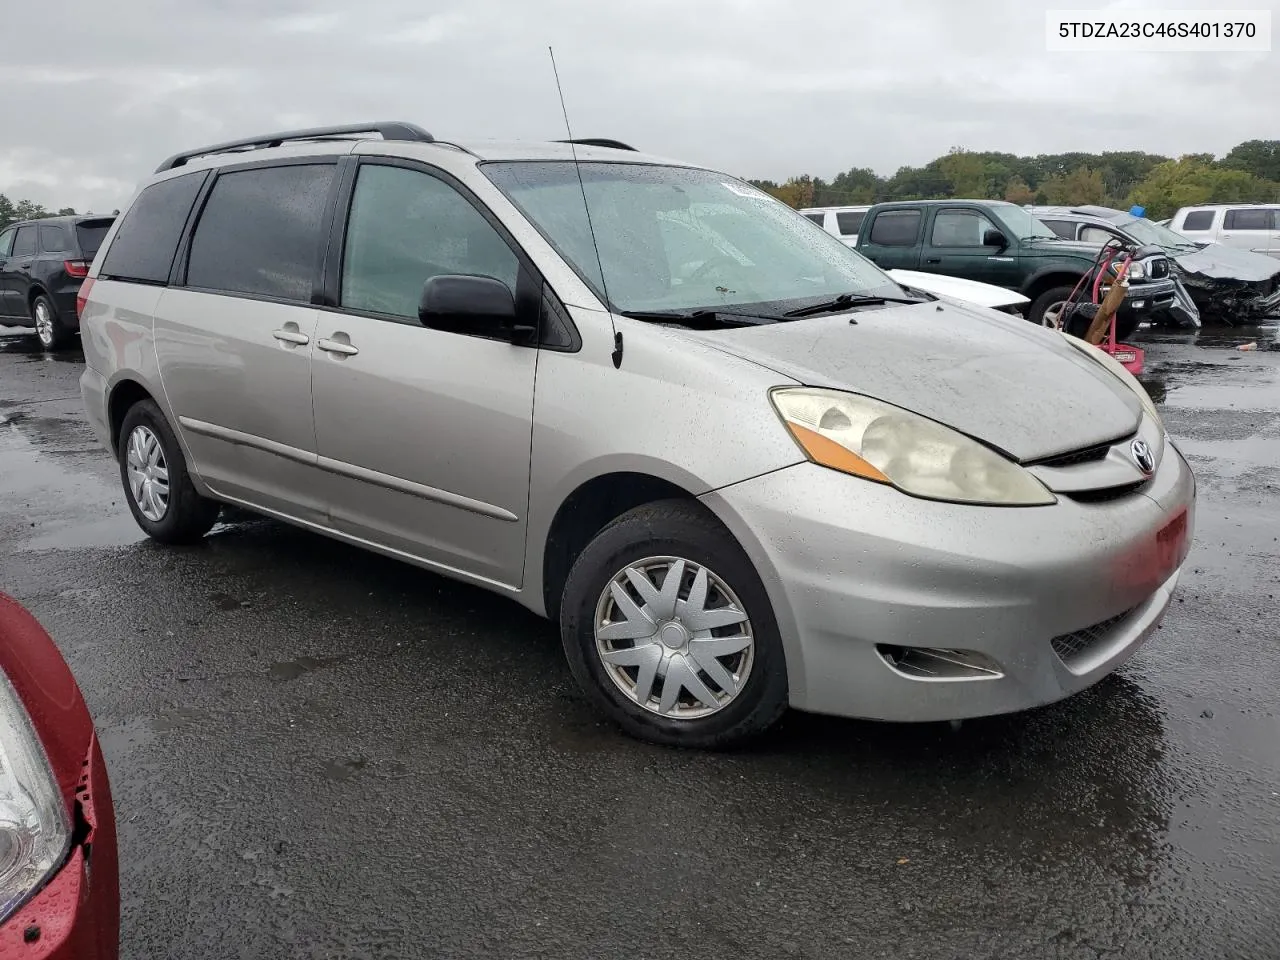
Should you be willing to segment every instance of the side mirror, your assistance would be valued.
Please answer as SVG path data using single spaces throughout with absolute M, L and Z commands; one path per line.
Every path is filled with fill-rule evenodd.
M 473 335 L 509 339 L 513 342 L 524 341 L 535 332 L 535 326 L 517 323 L 517 312 L 514 296 L 506 284 L 491 277 L 468 275 L 440 275 L 431 278 L 424 286 L 418 310 L 419 321 L 426 327 Z
M 1004 234 L 1000 230 L 993 228 L 989 228 L 984 232 L 983 239 L 983 245 L 996 247 L 1000 249 L 1005 249 L 1008 245 L 1008 241 Z

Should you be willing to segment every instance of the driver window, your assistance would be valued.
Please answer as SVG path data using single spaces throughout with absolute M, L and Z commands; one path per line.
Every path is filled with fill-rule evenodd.
M 1099 227 L 1093 226 L 1086 226 L 1081 229 L 1080 240 L 1089 243 L 1104 244 L 1112 240 L 1116 236 L 1109 231 Z
M 422 289 L 432 277 L 450 274 L 478 275 L 500 280 L 515 294 L 520 262 L 505 241 L 471 203 L 449 184 L 425 173 L 401 167 L 365 163 L 360 169 L 349 216 L 342 275 L 341 305 L 346 308 L 417 320 Z
M 0 257 L 5 257 L 9 256 L 11 251 L 15 230 L 8 230 L 0 234 Z
M 996 229 L 992 221 L 975 211 L 961 210 L 946 210 L 938 213 L 935 218 L 930 245 L 938 247 L 984 247 L 983 239 L 985 232 L 990 229 Z

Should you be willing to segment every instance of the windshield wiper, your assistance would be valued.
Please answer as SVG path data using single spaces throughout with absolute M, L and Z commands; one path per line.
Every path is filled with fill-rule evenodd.
M 779 318 L 775 316 L 767 316 L 728 310 L 697 309 L 688 311 L 653 311 L 631 310 L 618 311 L 621 315 L 637 320 L 683 323 L 694 325 L 701 323 L 718 323 L 729 326 L 745 326 L 776 322 Z
M 928 302 L 922 299 L 879 296 L 860 296 L 852 294 L 843 294 L 830 300 L 788 311 L 781 315 L 786 318 L 798 318 L 862 306 L 882 305 L 887 303 L 908 304 L 916 304 Z

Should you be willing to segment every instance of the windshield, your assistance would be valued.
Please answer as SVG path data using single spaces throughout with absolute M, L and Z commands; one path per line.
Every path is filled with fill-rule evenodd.
M 776 314 L 802 300 L 832 298 L 842 294 L 900 296 L 905 293 L 881 270 L 791 208 L 745 183 L 705 170 L 655 165 L 581 162 L 582 186 L 572 161 L 533 161 L 485 164 L 484 173 L 521 210 L 592 289 L 617 312 L 747 309 Z M 605 283 L 592 244 L 591 227 L 594 231 Z M 583 204 L 583 188 L 590 206 L 590 227 Z
M 1134 218 L 1119 222 L 1116 226 L 1141 243 L 1166 247 L 1188 248 L 1197 246 L 1193 242 L 1169 229 L 1144 218 Z
M 1050 239 L 1062 239 L 1047 226 L 1023 208 L 1011 203 L 991 203 L 990 208 L 1001 217 L 1018 238 L 1023 239 L 1031 237 L 1038 237 Z

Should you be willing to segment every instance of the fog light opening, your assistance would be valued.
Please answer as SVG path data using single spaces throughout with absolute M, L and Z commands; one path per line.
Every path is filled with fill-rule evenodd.
M 971 680 L 992 679 L 1002 677 L 1003 673 L 998 663 L 980 652 L 965 650 L 937 648 L 925 648 L 878 644 L 876 649 L 888 666 L 896 672 L 911 679 L 922 680 Z

